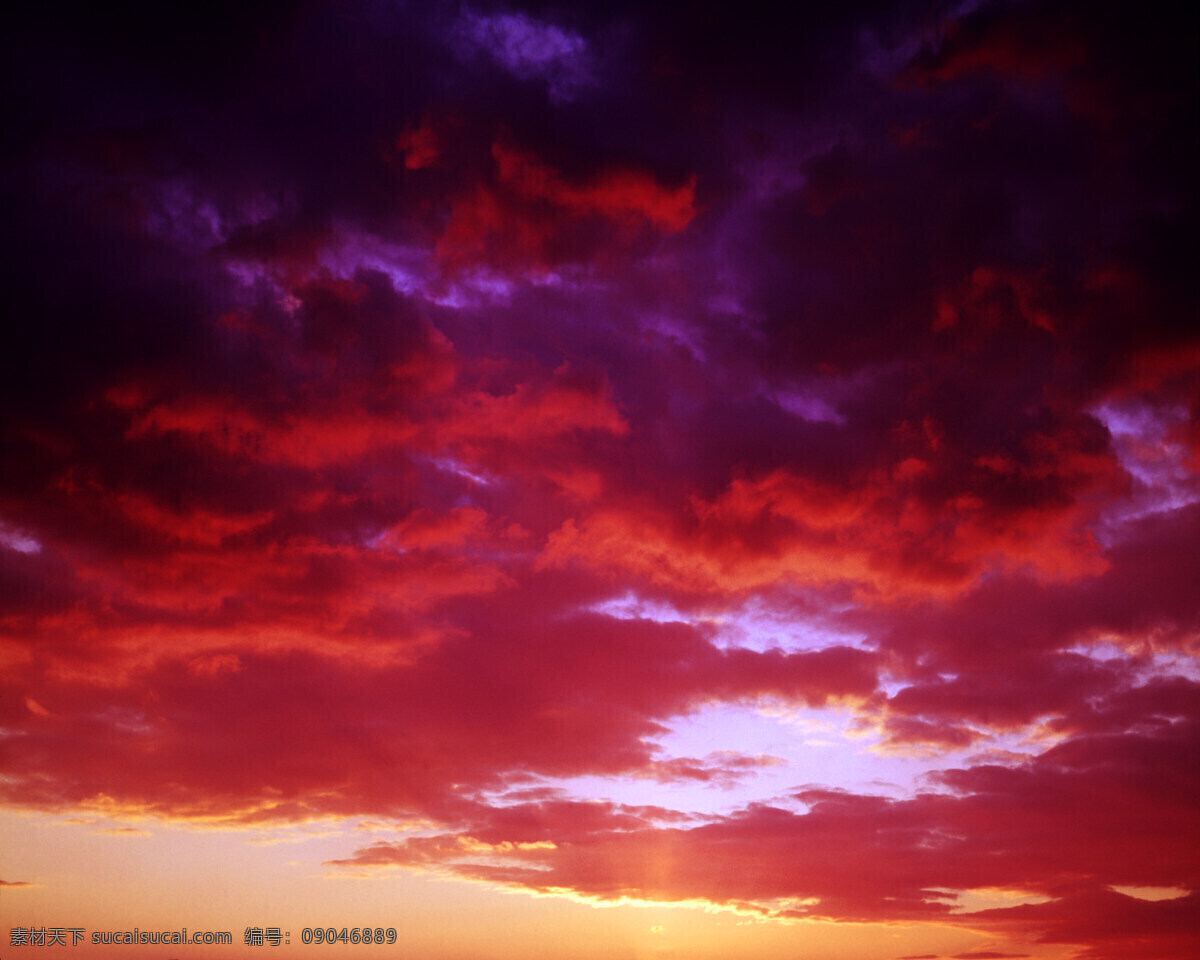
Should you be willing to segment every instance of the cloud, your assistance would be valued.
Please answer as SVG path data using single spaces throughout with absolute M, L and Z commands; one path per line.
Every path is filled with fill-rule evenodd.
M 1016 954 L 1002 953 L 994 951 L 973 951 L 954 955 L 950 960 L 1005 960 L 1005 958 L 1016 958 L 1029 957 L 1032 955 L 1026 954 Z
M 1181 887 L 1194 890 L 1197 878 L 1187 838 L 1194 830 L 1189 810 L 1198 786 L 1188 758 L 1196 749 L 1194 720 L 1159 736 L 1090 737 L 1056 747 L 1019 767 L 980 766 L 943 772 L 935 779 L 950 792 L 929 792 L 902 801 L 816 788 L 797 793 L 807 812 L 761 805 L 695 825 L 659 825 L 651 812 L 608 806 L 533 803 L 478 810 L 463 832 L 372 845 L 333 865 L 346 869 L 388 865 L 438 867 L 457 875 L 541 891 L 566 891 L 603 901 L 624 898 L 672 901 L 699 900 L 774 916 L 806 916 L 847 920 L 930 919 L 1000 932 L 1019 929 L 1046 942 L 1086 944 L 1095 956 L 1109 956 L 1110 944 L 1177 930 L 1179 937 L 1195 937 L 1195 921 L 1183 922 L 1183 898 L 1151 902 L 1102 891 L 1093 880 L 1099 871 L 1110 876 L 1176 878 Z M 981 885 L 1007 887 L 1016 883 L 1044 893 L 1043 902 L 951 914 L 954 891 Z M 1104 900 L 1120 905 L 1108 923 L 1082 920 L 1085 902 L 1093 909 Z M 1165 761 L 1178 772 L 1168 779 L 1158 776 Z
M 455 35 L 455 42 L 462 56 L 485 56 L 518 79 L 545 82 L 550 98 L 556 102 L 567 101 L 596 82 L 594 58 L 584 37 L 556 24 L 521 14 L 479 14 L 468 11 L 460 18 Z
M 413 827 L 400 839 L 330 856 L 335 869 L 420 868 L 498 886 L 591 900 L 708 903 L 772 918 L 886 923 L 929 920 L 987 933 L 973 957 L 1062 949 L 1088 959 L 1195 956 L 1197 672 L 1200 415 L 1192 233 L 1196 200 L 1194 17 L 1166 4 L 1133 21 L 1080 3 L 991 3 L 928 13 L 867 3 L 805 10 L 800 31 L 773 30 L 771 16 L 710 6 L 583 5 L 569 9 L 315 4 L 295 8 L 212 5 L 190 11 L 187 32 L 145 4 L 74 18 L 22 10 L 3 41 L 19 96 L 6 106 L 4 282 L 15 318 L 0 360 L 0 661 L 1 799 L 12 809 L 269 827 L 334 816 Z M 817 770 L 775 717 L 833 728 Z M 688 730 L 706 716 L 726 718 L 709 743 Z
M 240 821 L 304 819 L 324 815 L 382 815 L 404 808 L 438 820 L 456 816 L 462 790 L 495 789 L 529 776 L 629 775 L 661 780 L 687 779 L 726 784 L 777 760 L 719 752 L 701 760 L 660 760 L 648 739 L 667 731 L 664 721 L 714 700 L 751 703 L 764 698 L 817 706 L 842 698 L 867 698 L 875 688 L 873 658 L 848 647 L 793 654 L 717 650 L 695 627 L 535 609 L 528 599 L 554 590 L 553 584 L 537 579 L 524 590 L 503 588 L 409 658 L 390 654 L 386 634 L 378 639 L 384 653 L 373 656 L 361 639 L 263 635 L 253 644 L 244 640 L 234 660 L 224 651 L 196 658 L 197 640 L 166 655 L 118 648 L 108 654 L 106 679 L 99 683 L 81 669 L 100 654 L 85 639 L 57 679 L 46 677 L 37 693 L 72 734 L 50 760 L 43 747 L 59 738 L 62 726 L 46 727 L 15 717 L 27 734 L 13 743 L 7 799 L 21 805 L 140 811 L 189 818 Z M 371 756 L 403 773 L 384 782 L 374 775 Z M 275 756 L 284 766 L 258 770 L 251 758 L 258 754 Z M 99 745 L 124 752 L 119 777 Z M 206 720 L 215 697 L 225 706 L 221 723 Z M 373 663 L 370 683 L 362 679 L 361 657 Z M 473 604 L 461 593 L 453 604 L 465 613 Z M 378 731 L 377 737 L 362 739 L 363 724 Z M 148 756 L 140 745 L 151 740 L 159 746 Z
M 657 236 L 682 232 L 696 216 L 695 200 L 696 176 L 678 185 L 660 183 L 649 171 L 623 167 L 603 169 L 583 180 L 572 180 L 528 150 L 514 143 L 510 134 L 501 134 L 490 147 L 491 170 L 475 184 L 451 198 L 448 218 L 434 248 L 439 260 L 447 270 L 462 271 L 480 264 L 512 272 L 533 271 L 535 275 L 576 261 L 603 260 L 612 254 L 623 255 L 631 245 L 645 247 Z

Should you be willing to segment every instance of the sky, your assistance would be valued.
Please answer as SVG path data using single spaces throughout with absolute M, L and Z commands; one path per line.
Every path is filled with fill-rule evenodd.
M 1198 28 L 1195 4 L 980 0 L 778 6 L 706 3 L 421 3 L 399 0 L 22 6 L 6 23 L 3 170 L 5 323 L 0 376 L 0 933 L 6 956 L 201 958 L 405 956 L 440 960 L 999 960 L 1187 960 L 1200 954 L 1200 322 L 1196 292 Z M 231 931 L 232 945 L 103 946 L 95 932 Z M 305 929 L 394 928 L 398 945 L 303 944 Z M 18 929 L 82 929 L 78 948 L 20 946 Z M 247 928 L 278 928 L 288 943 L 246 944 Z

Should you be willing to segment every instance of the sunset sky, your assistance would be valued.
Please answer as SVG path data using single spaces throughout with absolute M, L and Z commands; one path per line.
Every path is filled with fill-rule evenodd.
M 310 0 L 302 3 L 32 4 L 6 22 L 3 171 L 5 324 L 0 395 L 0 954 L 13 957 L 186 959 L 411 957 L 415 960 L 1191 960 L 1200 955 L 1200 315 L 1197 291 L 1198 41 L 1196 5 L 986 0 L 794 5 L 632 2 L 523 4 Z M 234 946 L 11 947 L 15 928 L 231 930 Z M 302 945 L 302 928 L 395 927 L 398 945 Z M 291 945 L 245 946 L 247 926 L 288 930 Z

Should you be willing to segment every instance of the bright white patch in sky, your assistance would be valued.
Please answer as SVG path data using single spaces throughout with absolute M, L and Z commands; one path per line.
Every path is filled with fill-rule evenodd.
M 721 627 L 719 642 L 723 647 L 751 649 L 760 652 L 775 649 L 788 653 L 820 650 L 835 646 L 850 646 L 862 649 L 866 638 L 865 634 L 851 634 L 832 630 L 818 618 L 780 609 L 761 600 L 751 599 L 739 609 L 715 620 Z
M 750 599 L 739 609 L 709 616 L 702 613 L 691 615 L 679 610 L 666 601 L 642 598 L 630 590 L 621 596 L 608 599 L 589 607 L 592 611 L 623 620 L 639 619 L 663 623 L 678 622 L 717 628 L 715 643 L 723 649 L 747 649 L 759 652 L 778 650 L 788 653 L 820 650 L 835 646 L 863 648 L 867 636 L 832 630 L 817 618 L 789 611 L 782 611 L 760 600 Z
M 725 815 L 756 801 L 799 810 L 802 806 L 791 794 L 807 786 L 839 788 L 863 794 L 905 798 L 932 788 L 925 775 L 938 770 L 969 766 L 974 762 L 1013 763 L 1032 756 L 1026 733 L 1004 735 L 960 751 L 923 754 L 880 753 L 876 749 L 881 739 L 876 731 L 856 729 L 856 714 L 845 708 L 820 709 L 765 703 L 757 705 L 716 704 L 670 722 L 672 730 L 657 740 L 661 750 L 658 761 L 684 757 L 705 761 L 704 765 L 720 765 L 722 751 L 755 758 L 779 758 L 784 763 L 772 762 L 741 771 L 739 778 L 702 780 L 585 776 L 547 782 L 581 799 L 603 799 L 631 805 L 653 805 L 700 815 Z M 1033 753 L 1050 745 L 1039 744 Z
M 677 622 L 691 623 L 696 621 L 679 611 L 666 601 L 645 600 L 630 591 L 621 596 L 592 605 L 589 610 L 622 620 L 649 620 L 660 623 Z
M 1182 676 L 1200 683 L 1200 665 L 1195 658 L 1184 652 L 1169 648 L 1154 650 L 1142 649 L 1150 645 L 1141 637 L 1135 639 L 1135 656 L 1117 640 L 1105 640 L 1089 643 L 1079 643 L 1065 649 L 1070 652 L 1086 656 L 1101 663 L 1107 663 L 1117 660 L 1128 661 L 1130 666 L 1143 681 L 1158 677 Z

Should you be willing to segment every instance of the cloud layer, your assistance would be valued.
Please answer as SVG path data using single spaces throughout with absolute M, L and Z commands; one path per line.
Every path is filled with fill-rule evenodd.
M 6 39 L 14 92 L 5 105 L 5 287 L 10 293 L 0 490 L 0 795 L 11 808 L 156 816 L 231 825 L 363 816 L 417 824 L 416 833 L 345 852 L 333 869 L 414 868 L 581 899 L 710 903 L 773 918 L 876 922 L 934 919 L 1003 937 L 1013 950 L 1036 941 L 1080 958 L 1189 957 L 1197 951 L 1200 653 L 1200 352 L 1190 243 L 1196 212 L 1195 14 L 1168 3 L 1120 19 L 1081 3 L 992 3 L 809 11 L 799 36 L 772 28 L 769 16 L 717 6 L 420 9 L 394 4 L 205 7 L 183 29 L 157 8 L 25 13 Z M 826 711 L 849 719 L 844 750 L 920 758 L 930 771 L 917 790 L 865 792 L 796 768 L 791 788 L 716 812 L 579 795 L 566 781 L 584 776 L 728 790 L 792 762 L 729 742 L 674 756 L 662 744 L 680 722 L 719 705 L 760 712 Z M 1010 891 L 1011 904 L 970 909 L 971 891 Z M 772 628 L 736 626 L 768 610 Z M 1115 888 L 1177 893 L 1149 900 Z

